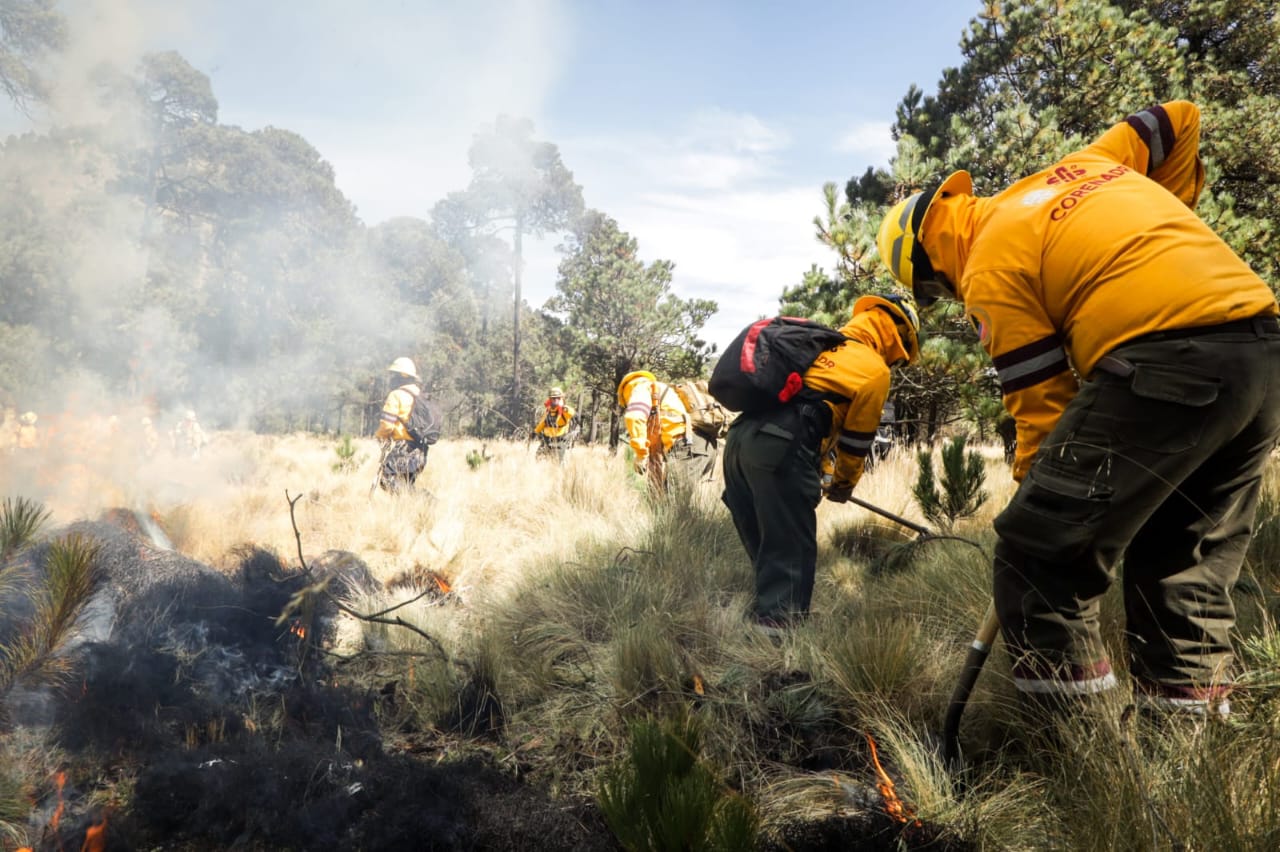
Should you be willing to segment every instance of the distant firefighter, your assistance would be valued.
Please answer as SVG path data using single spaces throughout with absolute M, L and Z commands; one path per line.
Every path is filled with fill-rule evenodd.
M 560 461 L 564 460 L 565 453 L 572 443 L 573 419 L 575 415 L 574 409 L 564 401 L 564 391 L 559 387 L 552 387 L 548 397 L 544 404 L 544 411 L 533 430 L 540 440 L 539 456 L 554 453 Z
M 416 366 L 410 358 L 398 357 L 389 366 L 392 388 L 384 403 L 375 437 L 383 444 L 384 452 L 378 483 L 384 490 L 395 492 L 412 490 L 418 476 L 425 466 L 429 447 L 439 436 L 440 417 L 421 386 Z
M 171 432 L 171 440 L 173 448 L 176 453 L 184 454 L 194 459 L 199 457 L 204 446 L 208 443 L 206 434 L 197 420 L 196 412 L 191 409 L 185 409 L 182 418 Z
M 159 447 L 159 434 L 149 416 L 142 416 L 139 421 L 139 443 L 144 455 L 149 458 L 154 457 Z
M 34 412 L 28 411 L 21 415 L 15 437 L 15 448 L 19 450 L 29 450 L 36 449 L 39 445 L 39 433 L 36 425 L 38 418 Z
M 708 441 L 692 429 L 688 412 L 678 393 L 666 383 L 660 381 L 650 371 L 638 370 L 623 375 L 617 390 L 617 401 L 624 411 L 623 422 L 633 454 L 636 474 L 648 477 L 651 488 L 658 492 L 665 491 L 667 484 L 667 458 L 678 462 L 684 473 L 691 475 L 704 469 L 711 453 Z

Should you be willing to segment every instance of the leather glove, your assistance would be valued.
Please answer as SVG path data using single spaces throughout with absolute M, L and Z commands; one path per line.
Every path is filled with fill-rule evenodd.
M 849 484 L 839 484 L 828 488 L 825 493 L 826 500 L 836 503 L 846 503 L 852 495 L 853 490 L 853 486 Z

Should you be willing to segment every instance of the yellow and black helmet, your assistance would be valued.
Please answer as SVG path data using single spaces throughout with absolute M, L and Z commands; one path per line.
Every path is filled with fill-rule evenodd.
M 894 205 L 882 221 L 877 238 L 877 248 L 883 262 L 895 279 L 910 289 L 919 305 L 926 308 L 945 295 L 954 296 L 954 292 L 936 273 L 919 240 L 920 228 L 929 209 L 936 199 L 956 194 L 973 194 L 972 178 L 967 171 L 960 170 L 952 173 L 941 184 L 913 194 Z
M 854 316 L 868 310 L 881 309 L 892 316 L 904 349 L 908 356 L 908 363 L 913 363 L 918 360 L 920 352 L 920 323 L 919 312 L 913 299 L 904 293 L 866 294 L 855 301 L 852 312 Z

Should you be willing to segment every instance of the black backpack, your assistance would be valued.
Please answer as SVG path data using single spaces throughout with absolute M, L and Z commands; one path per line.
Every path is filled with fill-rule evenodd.
M 440 436 L 440 426 L 441 420 L 437 408 L 427 397 L 425 392 L 420 392 L 414 395 L 414 401 L 407 421 L 404 425 L 415 443 L 424 446 L 430 446 L 437 442 Z
M 709 392 L 730 411 L 753 412 L 766 410 L 789 402 L 804 390 L 803 374 L 823 351 L 832 349 L 850 339 L 838 331 L 803 318 L 777 317 L 758 321 L 748 326 L 728 345 L 713 371 L 709 381 Z

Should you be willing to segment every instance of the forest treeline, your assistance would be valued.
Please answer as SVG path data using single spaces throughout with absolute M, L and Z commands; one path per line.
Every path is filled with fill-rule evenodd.
M 715 349 L 699 336 L 716 303 L 680 297 L 671 286 L 676 259 L 643 262 L 636 239 L 604 211 L 587 210 L 570 166 L 527 119 L 503 116 L 476 130 L 458 187 L 418 218 L 403 217 L 368 226 L 336 184 L 332 165 L 299 134 L 275 126 L 249 130 L 218 122 L 218 100 L 207 75 L 176 52 L 158 52 L 130 68 L 99 67 L 86 84 L 81 114 L 43 131 L 9 137 L 0 148 L 0 405 L 24 408 L 108 405 L 120 401 L 159 412 L 195 406 L 214 427 L 359 433 L 371 429 L 391 357 L 414 356 L 455 433 L 496 437 L 526 425 L 549 384 L 566 384 L 585 421 L 608 425 L 618 376 L 640 367 L 678 378 L 704 372 Z M 851 164 L 852 178 L 815 190 L 815 264 L 791 286 L 779 281 L 779 311 L 838 323 L 857 296 L 889 285 L 874 250 L 876 228 L 888 203 L 958 167 L 972 171 L 978 193 L 989 194 L 1085 142 L 1132 110 L 1174 98 L 1191 98 L 1203 109 L 1207 189 L 1197 211 L 1275 288 L 1280 279 L 1275 213 L 1280 203 L 1280 12 L 1276 0 L 1171 0 L 1167 2 L 979 2 L 961 41 L 963 63 L 945 71 L 930 95 L 913 83 L 908 54 L 893 129 L 898 151 L 888 169 Z M 905 372 L 895 391 L 898 413 L 926 435 L 964 419 L 984 434 L 1001 415 L 991 368 L 957 309 L 943 305 L 926 315 L 927 342 L 921 363 Z M 0 0 L 0 82 L 9 98 L 35 111 L 50 94 L 41 73 L 65 48 L 65 22 L 56 0 Z M 521 276 L 525 241 L 554 238 L 563 251 L 554 297 L 541 307 L 527 304 Z

